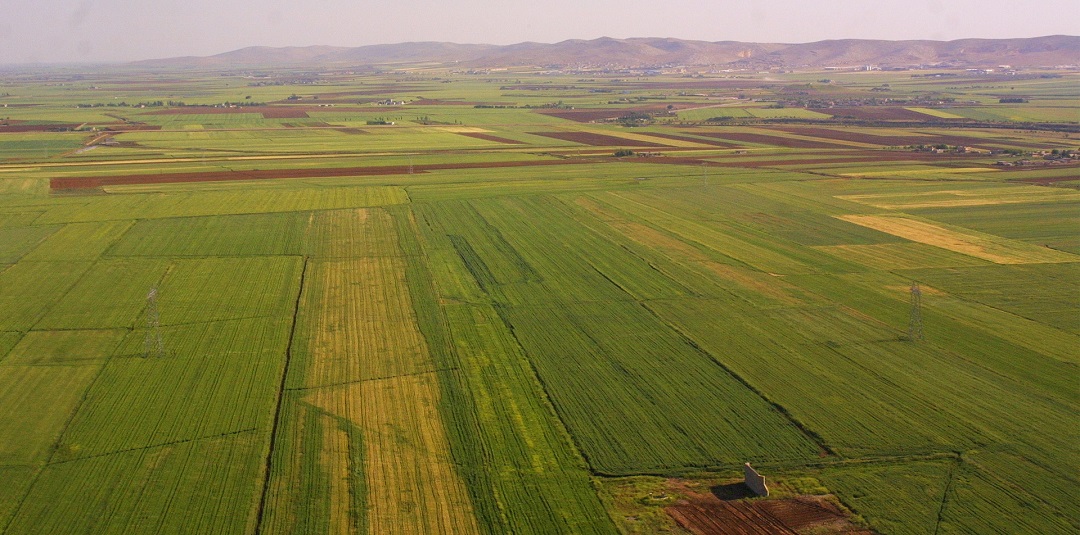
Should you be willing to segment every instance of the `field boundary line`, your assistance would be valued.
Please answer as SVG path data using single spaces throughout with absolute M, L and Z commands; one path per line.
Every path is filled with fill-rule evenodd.
M 270 441 L 264 465 L 264 476 L 263 487 L 258 506 L 254 534 L 259 535 L 262 529 L 265 508 L 270 488 L 270 482 L 272 474 L 272 463 L 279 426 L 289 369 L 292 357 L 292 349 L 298 322 L 299 312 L 305 288 L 305 284 L 309 263 L 309 256 L 304 256 L 297 295 L 295 299 L 291 325 L 285 353 L 285 359 L 278 391 L 277 400 L 270 436 Z

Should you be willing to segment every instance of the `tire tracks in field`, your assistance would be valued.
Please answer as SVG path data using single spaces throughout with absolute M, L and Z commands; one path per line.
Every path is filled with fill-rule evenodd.
M 258 506 L 254 533 L 257 535 L 261 534 L 266 503 L 269 494 L 273 463 L 273 457 L 275 449 L 283 403 L 287 389 L 286 385 L 293 353 L 293 345 L 298 322 L 299 313 L 305 288 L 306 277 L 310 260 L 308 256 L 304 256 L 298 291 L 296 296 L 289 335 L 286 348 L 285 359 L 277 396 L 276 406 L 271 430 L 269 447 L 264 465 L 264 482 Z
M 961 453 L 957 452 L 955 462 L 952 466 L 948 474 L 945 488 L 942 496 L 940 505 L 938 510 L 935 524 L 934 535 L 939 534 L 944 514 L 953 483 L 956 477 L 956 473 L 964 462 L 964 460 Z
M 308 386 L 286 388 L 285 391 L 291 392 L 316 390 L 320 389 L 379 381 L 408 377 L 412 377 L 449 372 L 461 370 L 459 366 L 443 368 L 435 368 L 427 370 L 384 376 L 379 376 L 353 380 Z
M 111 451 L 103 453 L 74 458 L 48 462 L 45 467 L 98 458 L 121 454 L 152 449 L 193 442 L 242 434 L 257 431 L 257 428 L 253 427 L 244 429 L 209 435 L 152 444 L 140 447 Z

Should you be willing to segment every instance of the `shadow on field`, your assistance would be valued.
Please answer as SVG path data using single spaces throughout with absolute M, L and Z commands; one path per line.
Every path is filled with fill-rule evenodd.
M 711 493 L 719 499 L 725 501 L 736 500 L 754 497 L 755 493 L 747 486 L 742 482 L 716 486 L 710 488 Z

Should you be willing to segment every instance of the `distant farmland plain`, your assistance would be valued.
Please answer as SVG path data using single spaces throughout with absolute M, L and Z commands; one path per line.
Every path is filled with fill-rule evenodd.
M 946 83 L 904 72 L 707 76 L 688 82 L 681 76 L 554 75 L 526 69 L 467 74 L 422 65 L 366 74 L 330 71 L 302 79 L 286 71 L 4 73 L 0 136 L 0 533 L 809 533 L 1075 533 L 1080 526 L 1078 349 L 1080 345 L 1080 167 L 1080 82 L 1074 72 L 995 79 L 961 71 Z M 766 476 L 772 496 L 748 499 L 740 486 L 746 461 Z

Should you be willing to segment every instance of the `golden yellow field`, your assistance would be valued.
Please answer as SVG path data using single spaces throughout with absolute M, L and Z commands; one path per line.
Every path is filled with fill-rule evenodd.
M 1026 243 L 969 231 L 963 232 L 901 216 L 846 215 L 837 217 L 843 220 L 907 239 L 990 261 L 999 264 L 1056 263 L 1074 262 L 1078 260 L 1075 255 Z

